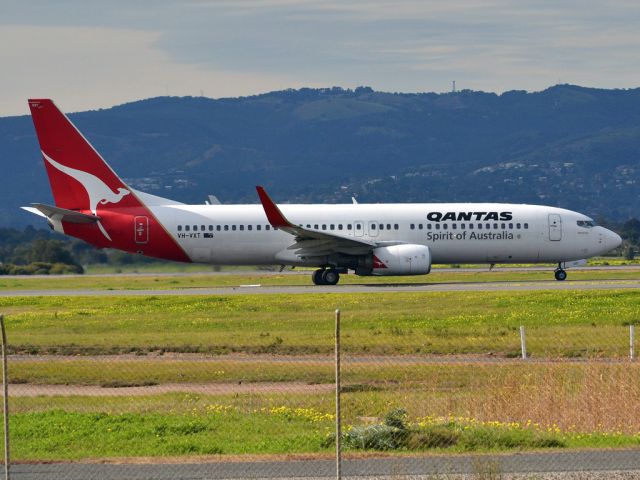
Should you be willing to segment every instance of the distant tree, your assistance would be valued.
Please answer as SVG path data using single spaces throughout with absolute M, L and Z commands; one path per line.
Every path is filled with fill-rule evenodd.
M 623 239 L 634 245 L 638 245 L 640 242 L 640 221 L 636 218 L 632 218 L 623 224 L 622 228 L 620 233 Z
M 36 262 L 55 263 L 59 263 L 71 265 L 76 265 L 77 263 L 69 251 L 65 249 L 65 245 L 63 241 L 43 238 L 36 238 L 33 242 L 16 248 L 12 257 L 12 263 L 23 264 L 27 264 Z

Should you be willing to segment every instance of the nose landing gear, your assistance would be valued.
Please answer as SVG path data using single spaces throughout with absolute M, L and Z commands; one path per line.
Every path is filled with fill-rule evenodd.
M 562 263 L 560 262 L 557 269 L 556 269 L 554 273 L 555 279 L 559 281 L 563 281 L 567 278 L 567 274 L 565 270 L 562 267 Z
M 335 269 L 326 269 L 322 268 L 315 271 L 312 275 L 312 280 L 315 285 L 336 285 L 339 281 L 340 277 L 339 272 Z

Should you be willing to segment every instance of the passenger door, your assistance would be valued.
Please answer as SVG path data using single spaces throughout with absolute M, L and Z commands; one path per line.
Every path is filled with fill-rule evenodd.
M 560 241 L 562 238 L 562 221 L 560 215 L 556 214 L 549 214 L 548 218 L 549 224 L 549 240 L 554 241 Z

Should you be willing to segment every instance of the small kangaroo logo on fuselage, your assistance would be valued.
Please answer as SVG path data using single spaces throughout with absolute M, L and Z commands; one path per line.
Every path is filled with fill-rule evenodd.
M 96 211 L 98 204 L 105 205 L 109 203 L 115 204 L 120 203 L 121 199 L 132 192 L 124 188 L 118 188 L 118 192 L 113 192 L 111 188 L 95 175 L 60 164 L 47 155 L 43 150 L 42 153 L 46 161 L 55 168 L 78 181 L 85 189 L 89 197 L 89 208 L 92 213 L 97 216 Z M 99 228 L 105 237 L 110 241 L 113 241 L 99 221 L 97 223 Z

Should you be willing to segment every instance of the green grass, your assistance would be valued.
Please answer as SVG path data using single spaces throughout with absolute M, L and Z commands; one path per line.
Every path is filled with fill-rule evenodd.
M 310 272 L 300 273 L 269 273 L 249 272 L 245 274 L 200 272 L 189 270 L 179 275 L 158 273 L 150 270 L 144 275 L 118 275 L 38 277 L 0 278 L 0 290 L 5 291 L 30 289 L 61 290 L 68 289 L 101 290 L 191 289 L 196 288 L 235 287 L 248 284 L 271 285 L 312 285 Z M 442 272 L 436 269 L 429 275 L 401 277 L 360 277 L 353 275 L 342 275 L 340 284 L 388 284 L 498 282 L 536 281 L 554 283 L 553 267 L 549 266 L 549 270 L 505 271 L 498 269 L 491 271 L 487 269 Z M 640 275 L 640 269 L 616 270 L 569 270 L 569 281 L 637 280 Z
M 627 354 L 627 325 L 640 319 L 640 295 L 631 290 L 604 290 L 598 291 L 439 292 L 229 296 L 53 297 L 0 297 L 0 310 L 6 317 L 11 352 L 71 354 L 145 353 L 151 351 L 200 352 L 217 354 L 234 352 L 292 354 L 329 353 L 333 348 L 333 308 L 340 307 L 343 312 L 343 345 L 345 353 L 366 354 L 489 354 L 516 357 L 519 353 L 519 325 L 526 325 L 529 353 L 538 357 L 553 356 L 576 357 L 599 356 L 623 356 Z
M 106 404 L 87 412 L 85 401 L 82 409 L 68 408 L 76 400 L 55 397 L 46 410 L 25 411 L 25 406 L 11 416 L 12 456 L 17 461 L 71 460 L 149 456 L 176 457 L 187 455 L 263 455 L 300 453 L 309 454 L 329 453 L 332 449 L 331 436 L 334 427 L 331 400 L 305 402 L 304 407 L 279 403 L 272 398 L 252 398 L 249 407 L 246 401 L 240 407 L 238 398 L 219 398 L 189 395 L 171 396 L 137 399 L 135 411 L 110 411 L 109 405 L 132 403 L 128 397 L 106 399 Z M 480 421 L 472 417 L 432 417 L 408 418 L 411 434 L 395 444 L 393 453 L 430 452 L 488 452 L 545 448 L 590 448 L 637 447 L 640 443 L 640 434 L 617 432 L 602 432 L 588 433 L 551 427 L 514 422 Z M 358 419 L 344 418 L 347 451 L 388 450 L 374 441 L 364 444 L 357 441 L 357 433 L 372 429 Z M 166 407 L 151 411 L 158 401 Z M 302 397 L 287 400 L 289 404 L 302 401 Z M 322 403 L 322 407 L 309 406 L 308 403 Z M 351 406 L 348 398 L 344 407 Z M 65 409 L 57 408 L 64 403 Z
M 119 457 L 200 455 L 215 454 L 247 454 L 308 453 L 324 450 L 321 441 L 330 425 L 329 421 L 309 429 L 309 420 L 293 415 L 287 418 L 273 419 L 270 413 L 245 414 L 231 413 L 219 415 L 133 414 L 73 413 L 57 410 L 45 412 L 18 414 L 12 418 L 11 426 L 13 446 L 12 455 L 15 460 L 51 460 Z

